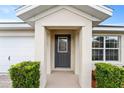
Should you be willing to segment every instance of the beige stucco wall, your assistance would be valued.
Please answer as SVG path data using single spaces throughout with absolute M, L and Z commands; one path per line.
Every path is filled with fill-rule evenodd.
M 78 14 L 73 13 L 70 11 L 66 9 L 62 9 L 60 10 L 55 12 L 50 14 L 51 15 L 48 15 L 43 18 L 39 19 L 39 21 L 43 21 L 40 23 L 44 26 L 84 26 L 85 25 L 85 21 L 88 19 L 81 17 L 83 16 L 76 15 Z

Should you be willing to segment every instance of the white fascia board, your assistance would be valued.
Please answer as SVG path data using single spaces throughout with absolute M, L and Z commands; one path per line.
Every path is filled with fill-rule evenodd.
M 102 5 L 88 5 L 91 7 L 104 13 L 110 15 L 108 16 L 112 16 L 112 14 L 113 10 L 109 8 Z
M 112 15 L 113 10 L 109 8 L 102 5 L 88 5 L 88 6 L 97 10 L 101 11 L 110 15 Z M 17 16 L 26 12 L 39 6 L 41 5 L 26 5 L 22 6 L 22 7 L 17 9 L 16 11 L 17 13 L 16 14 Z
M 22 7 L 17 9 L 16 12 L 17 17 L 18 16 L 24 13 L 26 13 L 26 12 L 39 6 L 40 5 L 24 5 L 26 6 L 22 6 Z
M 0 30 L 12 30 L 16 29 L 14 30 L 18 29 L 22 30 L 20 29 L 27 30 L 29 29 L 29 30 L 33 29 L 30 25 L 23 23 L 25 24 L 21 23 L 2 23 L 4 24 L 0 23 Z
M 9 24 L 0 24 L 0 27 L 32 27 L 30 25 L 26 24 L 13 24 L 9 23 L 11 24 L 7 23 Z
M 30 31 L 34 30 L 32 28 L 22 27 L 0 27 L 0 30 L 5 30 L 3 31 L 10 30 L 10 31 L 13 30 L 32 30 Z
M 93 27 L 93 31 L 108 31 L 106 32 L 111 31 L 116 32 L 117 31 L 124 32 L 124 27 Z
M 20 16 L 25 13 L 29 11 L 38 7 L 40 7 L 40 5 L 25 5 L 27 6 L 22 6 L 22 7 L 16 10 L 16 15 L 19 16 Z M 92 8 L 100 11 L 101 12 L 110 16 L 112 15 L 112 10 L 106 7 L 101 5 L 102 6 L 98 5 L 87 5 Z M 50 4 L 49 6 L 51 6 Z M 45 8 L 45 5 L 44 6 Z M 83 9 L 82 8 L 82 10 L 83 10 Z

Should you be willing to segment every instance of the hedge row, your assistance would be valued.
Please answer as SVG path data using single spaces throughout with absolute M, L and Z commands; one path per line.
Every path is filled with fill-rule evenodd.
M 40 80 L 39 82 L 40 77 L 40 73 L 39 68 L 40 68 L 39 64 L 41 63 L 37 62 L 25 61 L 27 62 L 22 62 L 15 65 L 12 65 L 9 70 L 11 79 L 12 81 L 12 86 L 15 88 L 38 88 L 40 84 Z
M 98 63 L 94 64 L 96 65 L 96 86 L 99 88 L 123 88 L 124 86 L 124 68 L 122 67 L 115 66 L 107 63 Z

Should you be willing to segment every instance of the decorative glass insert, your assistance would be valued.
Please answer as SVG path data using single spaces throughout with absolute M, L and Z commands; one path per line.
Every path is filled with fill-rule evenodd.
M 66 37 L 58 37 L 58 52 L 60 52 L 64 53 L 68 52 L 68 38 Z

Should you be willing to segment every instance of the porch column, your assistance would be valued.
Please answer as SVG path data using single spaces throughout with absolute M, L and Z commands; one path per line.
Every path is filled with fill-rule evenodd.
M 35 59 L 36 61 L 40 61 L 41 62 L 40 65 L 40 87 L 43 87 L 41 88 L 45 87 L 47 79 L 47 75 L 46 71 L 47 73 L 46 69 L 47 71 L 46 64 L 47 66 L 46 62 L 47 64 L 46 60 L 47 62 L 46 57 L 47 54 L 46 49 L 46 38 L 47 40 L 46 35 L 45 27 L 44 27 L 39 23 L 41 22 L 36 21 L 35 24 Z
M 90 88 L 91 86 L 91 77 L 92 67 L 92 63 L 91 65 L 92 61 L 91 59 L 92 57 L 92 53 L 91 55 L 92 51 L 91 53 L 92 49 L 92 23 L 87 24 L 84 28 L 83 26 L 80 32 L 80 46 L 81 52 L 80 61 L 81 59 L 80 63 L 81 61 L 80 66 L 80 74 L 79 78 L 81 87 L 86 88 Z
M 47 47 L 46 45 L 47 49 L 47 73 L 48 75 L 51 74 L 51 38 L 50 31 L 47 30 Z
M 79 51 L 80 51 L 79 46 L 79 31 L 76 31 L 75 34 L 75 74 L 78 75 L 79 75 L 79 69 L 80 63 L 79 54 L 80 56 Z

